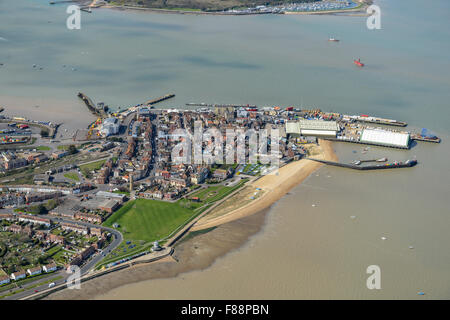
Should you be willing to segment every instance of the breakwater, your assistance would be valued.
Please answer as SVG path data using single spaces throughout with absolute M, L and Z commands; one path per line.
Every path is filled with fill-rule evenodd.
M 310 160 L 333 166 L 342 167 L 357 170 L 369 170 L 388 169 L 403 168 L 416 166 L 417 162 L 416 160 L 408 160 L 404 162 L 397 162 L 382 164 L 371 165 L 365 166 L 360 166 L 353 164 L 342 163 L 336 162 L 317 159 L 311 158 L 307 158 L 307 160 Z
M 160 102 L 170 99 L 176 96 L 172 92 L 171 94 L 167 94 L 158 98 L 151 100 L 147 101 L 146 104 L 149 105 L 153 105 Z

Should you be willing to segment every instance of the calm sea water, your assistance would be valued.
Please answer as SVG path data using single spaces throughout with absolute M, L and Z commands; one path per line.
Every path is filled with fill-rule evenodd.
M 335 144 L 338 155 L 344 160 L 386 155 L 390 160 L 405 160 L 416 156 L 420 163 L 416 168 L 387 172 L 355 172 L 342 169 L 324 167 L 275 205 L 269 214 L 265 229 L 240 249 L 218 260 L 211 268 L 172 279 L 151 281 L 120 288 L 106 297 L 164 298 L 450 298 L 450 252 L 449 171 L 450 67 L 450 29 L 448 25 L 450 2 L 443 0 L 428 2 L 415 0 L 375 1 L 382 9 L 382 30 L 368 31 L 364 17 L 328 16 L 259 16 L 237 17 L 170 15 L 102 10 L 82 14 L 82 29 L 74 31 L 65 29 L 65 5 L 50 6 L 46 0 L 2 0 L 0 4 L 0 63 L 0 102 L 2 96 L 22 98 L 55 98 L 67 101 L 67 106 L 80 105 L 76 93 L 80 91 L 113 107 L 128 106 L 171 92 L 177 96 L 161 105 L 179 107 L 189 102 L 228 103 L 247 103 L 261 105 L 303 105 L 351 114 L 366 113 L 406 121 L 414 128 L 428 127 L 444 139 L 440 145 L 418 144 L 408 151 L 373 148 L 365 155 L 361 154 L 362 147 L 344 144 Z M 366 289 L 366 267 L 373 264 L 379 265 L 382 272 L 382 290 Z M 353 58 L 361 58 L 367 67 L 358 70 L 352 63 Z M 328 43 L 330 35 L 342 40 L 338 43 Z M 42 66 L 44 70 L 34 70 L 33 63 Z M 422 289 L 426 296 L 416 296 Z

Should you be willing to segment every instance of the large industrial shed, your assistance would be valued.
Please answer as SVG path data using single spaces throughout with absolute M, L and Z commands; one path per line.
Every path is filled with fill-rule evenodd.
M 313 136 L 332 137 L 336 137 L 339 127 L 336 121 L 311 120 L 306 120 L 300 119 L 299 124 L 300 132 L 302 136 Z
M 385 146 L 400 148 L 409 149 L 410 135 L 411 134 L 407 133 L 389 131 L 378 129 L 363 129 L 362 134 L 361 132 L 360 142 L 370 144 Z
M 301 119 L 297 122 L 286 122 L 286 133 L 290 134 L 306 136 L 332 137 L 336 137 L 337 132 L 339 131 L 339 127 L 336 121 L 312 120 Z
M 336 137 L 337 131 L 340 129 L 336 121 L 312 120 L 308 120 L 302 119 L 297 122 L 286 122 L 286 133 L 307 136 L 332 137 Z
M 299 123 L 297 122 L 288 121 L 287 123 L 286 121 L 286 134 L 289 134 L 300 135 L 300 130 Z

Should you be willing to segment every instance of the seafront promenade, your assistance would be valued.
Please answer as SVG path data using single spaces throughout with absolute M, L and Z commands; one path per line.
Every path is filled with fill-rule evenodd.
M 173 247 L 167 247 L 159 251 L 153 252 L 147 255 L 131 261 L 106 269 L 98 271 L 93 271 L 85 275 L 80 278 L 80 284 L 86 281 L 94 279 L 110 273 L 128 268 L 134 266 L 141 264 L 151 263 L 159 260 L 169 256 L 173 253 Z M 21 300 L 32 300 L 44 298 L 46 296 L 55 292 L 68 288 L 68 283 L 64 283 L 57 286 L 50 288 L 44 290 L 20 299 Z

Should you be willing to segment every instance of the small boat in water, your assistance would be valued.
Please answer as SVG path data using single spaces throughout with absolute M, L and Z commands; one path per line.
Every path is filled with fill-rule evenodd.
M 328 40 L 328 41 L 333 42 L 339 42 L 340 40 L 333 37 L 330 37 Z
M 358 60 L 355 60 L 353 61 L 355 65 L 359 66 L 360 67 L 364 67 L 364 63 L 361 62 L 359 57 Z

